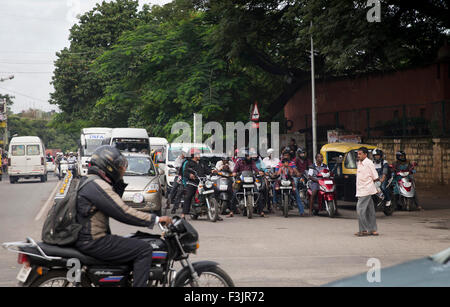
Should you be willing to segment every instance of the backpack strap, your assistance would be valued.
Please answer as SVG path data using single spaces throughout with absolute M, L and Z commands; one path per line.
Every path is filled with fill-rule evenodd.
M 93 177 L 88 177 L 80 186 L 80 182 L 78 182 L 77 191 L 78 192 L 87 184 L 95 180 L 96 179 L 100 178 L 99 176 L 95 175 L 91 176 Z

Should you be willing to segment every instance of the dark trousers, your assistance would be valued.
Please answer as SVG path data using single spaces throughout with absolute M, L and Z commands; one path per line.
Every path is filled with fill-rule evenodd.
M 176 178 L 173 184 L 171 192 L 169 196 L 169 202 L 170 204 L 174 204 L 174 208 L 177 209 L 178 209 L 181 199 L 183 192 L 183 184 L 178 182 L 178 178 L 177 180 Z
M 133 274 L 134 278 L 133 283 L 133 287 L 146 287 L 148 281 L 152 260 L 152 247 L 147 243 L 141 240 L 130 238 L 125 238 L 113 235 L 108 235 L 104 237 L 87 243 L 79 242 L 75 245 L 79 251 L 87 255 L 103 261 L 120 264 L 125 264 L 133 262 Z
M 183 214 L 185 214 L 185 215 L 190 213 L 191 205 L 192 200 L 195 195 L 196 191 L 197 191 L 197 187 L 192 185 L 187 184 L 184 189 L 185 189 L 184 203 L 183 206 Z

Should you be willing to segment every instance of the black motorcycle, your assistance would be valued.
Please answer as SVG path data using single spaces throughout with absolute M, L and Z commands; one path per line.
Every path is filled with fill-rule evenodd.
M 230 193 L 232 182 L 231 177 L 231 173 L 224 171 L 220 171 L 215 175 L 210 178 L 214 183 L 216 197 L 219 203 L 218 205 L 220 214 L 226 214 L 226 209 L 229 208 L 229 204 L 232 200 L 232 193 Z
M 258 189 L 256 185 L 256 179 L 252 171 L 243 171 L 240 177 L 238 177 L 235 181 L 236 184 L 239 184 L 239 190 L 236 194 L 237 199 L 239 208 L 243 215 L 248 217 L 248 219 L 251 219 L 255 210 L 257 206 L 257 203 L 259 199 L 259 194 Z
M 128 263 L 116 264 L 104 262 L 85 255 L 73 248 L 66 248 L 36 242 L 28 237 L 26 242 L 18 242 L 4 243 L 2 247 L 19 254 L 18 261 L 23 266 L 18 276 L 19 285 L 25 287 L 131 287 L 133 283 L 133 264 Z M 145 241 L 153 247 L 152 264 L 148 283 L 148 287 L 234 287 L 234 283 L 227 273 L 220 268 L 216 262 L 208 261 L 203 261 L 192 263 L 189 259 L 189 254 L 195 254 L 199 246 L 198 241 L 199 237 L 197 231 L 186 220 L 174 216 L 172 225 L 167 227 L 159 225 L 163 231 L 162 236 L 138 232 L 129 237 Z M 176 261 L 182 264 L 182 268 L 178 272 L 174 269 Z M 80 265 L 76 271 L 76 262 Z

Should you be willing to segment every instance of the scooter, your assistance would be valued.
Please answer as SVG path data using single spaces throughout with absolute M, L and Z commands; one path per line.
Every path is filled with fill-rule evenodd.
M 337 211 L 336 198 L 336 192 L 334 179 L 331 175 L 331 173 L 328 169 L 324 169 L 317 174 L 318 179 L 319 189 L 317 193 L 317 205 L 315 202 L 313 205 L 313 212 L 316 216 L 320 212 L 325 210 L 330 218 L 335 217 Z M 309 200 L 312 196 L 312 191 L 310 187 L 311 181 L 308 181 L 307 202 L 309 205 Z
M 402 210 L 411 211 L 417 210 L 415 199 L 416 192 L 415 185 L 414 181 L 411 179 L 410 175 L 413 171 L 415 166 L 418 164 L 414 162 L 408 170 L 395 170 L 396 178 L 396 182 L 398 194 L 397 194 L 395 199 L 398 201 L 398 205 Z
M 69 163 L 65 160 L 61 160 L 60 163 L 59 171 L 58 175 L 58 179 L 61 180 L 68 174 L 69 168 Z

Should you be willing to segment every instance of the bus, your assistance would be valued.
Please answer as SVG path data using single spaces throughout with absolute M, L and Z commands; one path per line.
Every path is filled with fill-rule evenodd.
M 86 128 L 82 129 L 80 139 L 79 145 L 78 160 L 78 171 L 81 176 L 87 175 L 88 166 L 90 158 L 95 150 L 99 147 L 105 145 L 109 145 L 111 141 L 111 136 L 112 128 L 96 128 Z

